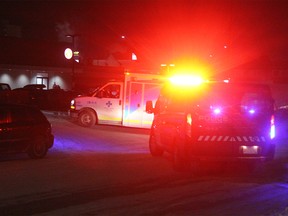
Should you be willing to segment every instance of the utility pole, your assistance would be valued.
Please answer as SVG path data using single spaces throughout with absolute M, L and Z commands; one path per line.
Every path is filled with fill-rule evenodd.
M 81 36 L 78 34 L 72 34 L 70 35 L 66 35 L 66 37 L 72 38 L 72 90 L 74 90 L 75 86 L 75 50 L 76 52 L 75 47 L 75 38 Z

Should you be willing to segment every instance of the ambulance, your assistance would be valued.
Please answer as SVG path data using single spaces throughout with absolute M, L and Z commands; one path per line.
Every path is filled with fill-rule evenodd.
M 146 101 L 151 101 L 156 102 L 163 83 L 163 77 L 158 74 L 130 73 L 124 73 L 124 80 L 120 81 L 111 81 L 106 83 L 102 86 L 90 96 L 78 96 L 71 101 L 70 112 L 70 116 L 77 119 L 80 125 L 86 127 L 90 127 L 96 124 L 118 125 L 122 126 L 142 128 L 150 128 L 154 117 L 145 112 Z

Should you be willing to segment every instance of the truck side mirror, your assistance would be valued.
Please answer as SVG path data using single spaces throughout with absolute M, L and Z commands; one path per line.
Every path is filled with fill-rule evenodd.
M 148 101 L 147 100 L 146 105 L 145 109 L 147 110 L 145 110 L 148 114 L 152 114 L 154 111 L 153 105 L 152 101 Z

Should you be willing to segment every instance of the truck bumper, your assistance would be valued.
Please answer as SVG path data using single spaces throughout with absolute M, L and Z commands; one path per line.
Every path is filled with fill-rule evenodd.
M 215 157 L 209 156 L 196 156 L 194 155 L 189 158 L 194 161 L 197 160 L 197 161 L 210 162 L 252 162 L 264 162 L 273 160 L 273 157 L 264 156 L 246 157 L 221 157 L 213 156 Z
M 69 116 L 72 118 L 76 118 L 74 119 L 78 118 L 79 111 L 75 110 L 70 110 L 69 112 Z
M 199 148 L 195 147 L 189 150 L 188 151 L 189 157 L 193 160 L 206 161 L 225 162 L 223 161 L 232 162 L 236 162 L 245 161 L 249 162 L 260 161 L 264 162 L 265 161 L 270 161 L 274 159 L 275 149 L 275 144 L 270 143 L 270 144 L 263 145 L 258 147 L 258 151 L 254 153 L 248 152 L 248 153 L 241 150 L 241 145 L 234 145 L 233 149 L 225 147 L 227 148 L 217 148 L 210 146 L 208 147 L 210 148 Z

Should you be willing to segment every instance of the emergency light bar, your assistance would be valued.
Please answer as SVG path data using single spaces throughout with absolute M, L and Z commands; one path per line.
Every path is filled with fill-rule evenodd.
M 169 79 L 172 84 L 182 86 L 196 86 L 200 85 L 204 82 L 202 78 L 197 76 L 185 75 L 176 75 L 169 78 Z

